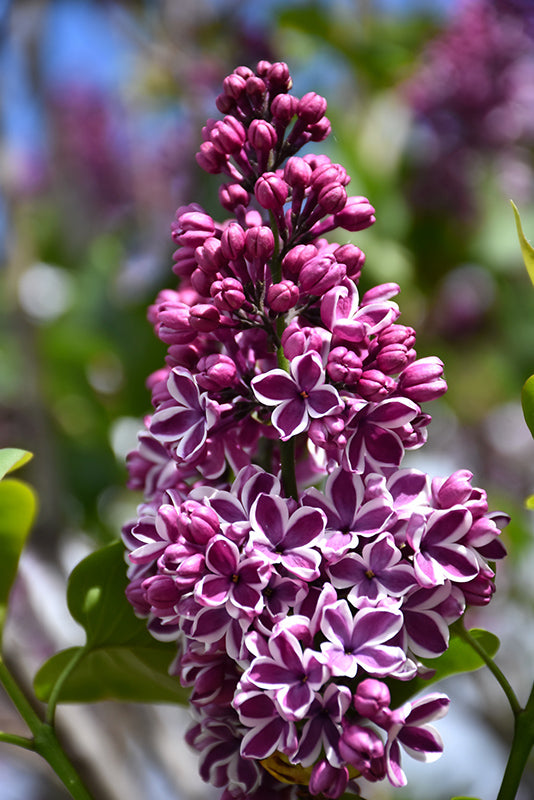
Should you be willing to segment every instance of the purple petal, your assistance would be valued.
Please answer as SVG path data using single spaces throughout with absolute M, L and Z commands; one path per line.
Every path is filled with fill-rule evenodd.
M 251 510 L 252 521 L 269 541 L 274 546 L 278 545 L 283 539 L 288 518 L 287 506 L 282 499 L 271 495 L 261 494 Z
M 281 403 L 273 412 L 271 418 L 271 422 L 281 435 L 282 440 L 285 441 L 301 432 L 305 431 L 308 425 L 309 421 L 306 403 L 303 398 L 298 395 L 292 399 Z
M 282 401 L 292 399 L 298 396 L 298 388 L 288 373 L 280 369 L 275 369 L 252 379 L 251 384 L 257 399 L 262 403 L 269 405 L 276 405 Z
M 310 543 L 323 533 L 325 526 L 325 519 L 321 511 L 304 507 L 296 510 L 291 516 L 289 522 L 289 526 L 284 537 L 284 549 L 293 549 Z
M 191 373 L 181 368 L 175 368 L 170 372 L 167 384 L 167 388 L 172 397 L 180 404 L 189 408 L 199 408 L 199 391 Z
M 331 414 L 337 411 L 341 411 L 343 407 L 341 400 L 337 391 L 333 386 L 326 385 L 311 391 L 307 400 L 307 406 L 309 415 L 314 418 L 317 418 Z
M 314 391 L 318 383 L 324 382 L 324 369 L 319 354 L 314 351 L 310 351 L 294 358 L 291 364 L 291 370 L 300 391 L 308 393 Z
M 236 571 L 239 559 L 239 551 L 236 545 L 230 540 L 223 537 L 212 540 L 206 552 L 206 564 L 212 571 L 221 575 L 228 576 L 233 575 Z

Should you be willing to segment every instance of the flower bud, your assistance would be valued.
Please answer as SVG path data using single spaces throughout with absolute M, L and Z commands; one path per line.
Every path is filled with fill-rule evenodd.
M 214 237 L 210 237 L 205 239 L 203 244 L 197 247 L 195 251 L 195 257 L 198 265 L 205 273 L 217 273 L 225 263 L 225 259 L 222 251 L 220 239 Z
M 295 96 L 286 94 L 278 94 L 273 99 L 270 110 L 273 116 L 273 121 L 281 126 L 285 128 L 296 114 L 298 102 L 297 98 Z
M 254 190 L 256 198 L 262 207 L 273 212 L 280 213 L 287 198 L 288 192 L 288 187 L 284 180 L 272 172 L 268 172 L 259 177 L 255 185 Z
M 220 314 L 217 308 L 211 304 L 198 304 L 191 307 L 190 312 L 190 324 L 193 329 L 200 332 L 210 332 L 217 329 L 219 327 L 220 319 Z
M 277 142 L 277 136 L 276 131 L 270 123 L 264 120 L 258 119 L 254 119 L 250 124 L 248 131 L 248 141 L 256 151 L 268 152 L 276 146 Z
M 292 188 L 303 190 L 310 184 L 312 174 L 312 170 L 309 164 L 302 158 L 297 156 L 293 156 L 287 160 L 284 169 L 284 179 Z
M 248 229 L 245 234 L 245 253 L 247 258 L 252 259 L 268 260 L 273 255 L 275 243 L 274 238 L 274 234 L 269 226 L 259 225 Z
M 279 283 L 271 285 L 267 292 L 267 302 L 271 310 L 277 313 L 284 313 L 295 306 L 299 298 L 299 291 L 297 286 L 292 281 L 284 280 Z
M 333 163 L 329 161 L 325 161 L 313 169 L 310 183 L 318 191 L 329 184 L 334 183 L 345 186 L 350 182 L 350 178 L 344 168 L 339 164 Z
M 144 580 L 142 585 L 146 595 L 146 598 L 151 607 L 152 612 L 164 616 L 172 612 L 174 605 L 179 601 L 181 594 L 177 587 L 173 578 L 166 575 L 154 575 Z
M 443 363 L 436 357 L 430 357 L 419 359 L 406 367 L 399 376 L 398 390 L 410 399 L 416 402 L 426 402 L 442 396 L 447 391 L 447 384 L 443 377 Z
M 214 126 L 210 134 L 210 140 L 217 151 L 225 155 L 238 153 L 241 149 L 246 140 L 246 132 L 244 126 L 235 117 L 227 116 L 222 120 L 218 121 Z
M 347 197 L 346 190 L 338 183 L 333 182 L 324 186 L 319 193 L 318 202 L 324 212 L 330 214 L 334 214 L 341 210 L 345 206 Z
M 301 328 L 298 323 L 295 321 L 289 324 L 282 335 L 281 342 L 285 356 L 290 360 L 308 351 L 316 351 L 321 353 L 324 343 L 323 337 L 318 328 L 306 327 Z
M 181 207 L 177 210 L 175 220 L 171 226 L 171 234 L 174 241 L 183 246 L 191 247 L 195 248 L 201 246 L 207 238 L 212 237 L 215 232 L 215 224 L 212 218 L 207 214 L 201 210 L 199 205 L 196 210 L 190 206 Z
M 224 171 L 227 164 L 227 157 L 216 149 L 211 141 L 201 143 L 199 151 L 196 153 L 195 157 L 198 164 L 202 169 L 210 174 L 218 174 Z
M 201 358 L 198 363 L 198 368 L 199 372 L 196 377 L 197 383 L 203 390 L 216 392 L 235 384 L 237 376 L 237 369 L 235 363 L 227 356 L 223 354 L 214 354 Z
M 337 261 L 345 264 L 347 272 L 347 277 L 356 282 L 358 281 L 365 262 L 365 254 L 356 246 L 349 243 L 336 248 L 334 255 Z
M 307 130 L 311 141 L 318 142 L 323 141 L 331 134 L 331 124 L 329 120 L 325 115 L 317 123 L 308 126 Z
M 335 225 L 351 232 L 356 232 L 367 228 L 375 222 L 374 209 L 366 198 L 361 196 L 348 197 L 345 207 L 340 211 L 336 213 L 334 219 Z
M 236 278 L 224 278 L 223 280 L 215 281 L 210 288 L 210 293 L 213 298 L 215 306 L 222 312 L 230 312 L 235 311 L 241 308 L 245 302 L 246 298 L 242 284 Z
M 331 350 L 329 354 L 326 370 L 332 381 L 343 383 L 349 385 L 355 385 L 358 381 L 362 373 L 362 361 L 360 357 L 357 353 L 342 346 L 338 346 Z
M 374 761 L 383 757 L 384 751 L 384 747 L 380 738 L 372 729 L 361 726 L 357 724 L 345 724 L 343 732 L 339 741 L 339 751 L 343 760 L 359 771 L 364 777 L 372 775 L 372 766 Z
M 235 108 L 235 102 L 233 98 L 223 92 L 217 96 L 215 100 L 215 104 L 220 113 L 227 115 Z
M 245 90 L 246 84 L 246 79 L 235 72 L 228 76 L 223 81 L 223 87 L 224 93 L 234 100 L 237 101 Z
M 344 792 L 347 786 L 349 777 L 349 773 L 347 768 L 343 766 L 338 768 L 333 766 L 327 761 L 324 758 L 313 766 L 309 784 L 309 790 L 312 795 L 320 795 L 327 798 L 339 798 Z
M 221 244 L 222 252 L 225 258 L 231 260 L 236 260 L 244 253 L 245 247 L 245 232 L 241 226 L 237 223 L 231 222 L 224 230 L 221 237 Z
M 299 100 L 297 108 L 297 115 L 302 121 L 308 124 L 315 124 L 324 116 L 327 106 L 327 102 L 325 98 L 314 92 L 308 92 Z
M 313 245 L 305 245 L 301 244 L 294 247 L 286 254 L 282 261 L 283 272 L 292 276 L 298 276 L 304 264 L 313 259 L 318 253 L 317 248 Z
M 219 532 L 220 527 L 218 517 L 214 510 L 197 501 L 191 500 L 186 500 L 180 507 L 177 517 L 177 525 L 179 533 L 188 541 L 194 544 L 203 545 L 207 544 L 214 535 Z
M 354 697 L 354 705 L 358 713 L 362 716 L 372 720 L 384 709 L 388 707 L 391 701 L 391 697 L 390 692 L 386 684 L 379 680 L 371 678 L 362 680 L 358 685 Z
M 238 183 L 233 183 L 229 184 L 224 184 L 220 186 L 218 192 L 219 200 L 223 208 L 233 214 L 238 206 L 247 206 L 250 200 L 250 194 Z
M 282 62 L 275 62 L 269 67 L 265 76 L 265 79 L 271 93 L 284 93 L 289 91 L 292 86 L 292 81 L 287 63 Z
M 360 380 L 358 383 L 358 393 L 367 400 L 376 401 L 383 399 L 393 392 L 396 387 L 396 383 L 394 379 L 378 370 L 373 369 L 369 369 L 362 372 Z
M 340 283 L 346 275 L 346 270 L 344 265 L 337 262 L 332 255 L 328 254 L 323 256 L 319 255 L 304 264 L 299 273 L 299 281 L 302 291 L 314 295 L 320 296 Z

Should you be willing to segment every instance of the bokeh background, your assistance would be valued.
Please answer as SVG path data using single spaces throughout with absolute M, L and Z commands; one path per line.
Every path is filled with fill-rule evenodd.
M 437 355 L 444 360 L 450 392 L 429 409 L 433 415 L 428 446 L 410 456 L 410 464 L 439 475 L 467 467 L 489 494 L 491 505 L 513 515 L 505 539 L 511 555 L 498 571 L 498 591 L 491 605 L 469 619 L 497 633 L 503 642 L 498 661 L 524 700 L 534 676 L 534 556 L 531 515 L 523 503 L 534 490 L 534 445 L 522 417 L 519 397 L 522 384 L 534 370 L 534 292 L 522 264 L 509 198 L 520 207 L 526 233 L 534 239 L 534 3 L 530 0 L 250 0 L 2 0 L 0 10 L 0 445 L 31 449 L 36 456 L 23 475 L 39 492 L 40 512 L 14 593 L 5 647 L 13 668 L 28 685 L 38 665 L 56 650 L 83 640 L 64 607 L 65 579 L 73 565 L 91 549 L 116 538 L 140 499 L 126 490 L 124 460 L 150 403 L 144 379 L 161 365 L 164 352 L 146 319 L 146 308 L 161 288 L 172 285 L 170 224 L 177 206 L 194 200 L 218 217 L 217 178 L 201 172 L 194 159 L 205 118 L 218 115 L 214 103 L 223 77 L 240 64 L 282 60 L 289 64 L 297 96 L 313 90 L 327 97 L 333 134 L 319 149 L 348 169 L 353 193 L 368 195 L 376 210 L 377 224 L 352 238 L 367 254 L 363 285 L 396 280 L 401 286 L 401 321 L 418 329 L 418 355 Z M 179 708 L 104 704 L 59 709 L 61 735 L 100 800 L 198 800 L 219 795 L 197 779 L 195 760 L 181 740 L 188 713 Z M 498 791 L 511 734 L 512 716 L 497 684 L 483 671 L 443 683 L 453 700 L 451 713 L 440 724 L 446 754 L 432 766 L 404 762 L 411 782 L 405 790 L 369 789 L 372 800 L 446 800 L 456 794 L 492 798 Z M 27 753 L 0 745 L 0 800 L 59 800 L 66 796 L 44 764 Z M 0 705 L 0 729 L 24 733 L 6 698 Z M 525 774 L 522 798 L 534 797 L 534 772 Z

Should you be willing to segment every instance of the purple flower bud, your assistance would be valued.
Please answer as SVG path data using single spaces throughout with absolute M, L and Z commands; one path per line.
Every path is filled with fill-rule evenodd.
M 224 171 L 227 163 L 227 157 L 216 149 L 211 141 L 201 143 L 199 152 L 196 153 L 195 157 L 198 164 L 202 169 L 210 174 L 218 174 Z
M 325 255 L 318 255 L 304 264 L 299 273 L 299 282 L 302 290 L 307 293 L 319 296 L 341 283 L 346 274 L 346 270 L 344 265 L 337 262 L 331 254 Z
M 468 582 L 462 583 L 461 590 L 465 598 L 466 604 L 473 606 L 484 606 L 489 603 L 495 590 L 494 575 L 493 571 L 487 568 L 482 568 L 480 572 L 475 578 Z
M 143 582 L 143 588 L 145 592 L 147 600 L 151 607 L 152 612 L 164 616 L 172 612 L 173 606 L 179 601 L 181 594 L 173 578 L 166 575 L 156 575 L 150 577 Z
M 216 97 L 215 104 L 217 108 L 221 113 L 226 115 L 230 113 L 235 107 L 235 102 L 233 98 L 223 92 Z
M 297 115 L 302 121 L 308 124 L 315 124 L 324 116 L 327 106 L 327 102 L 325 98 L 313 92 L 308 92 L 299 100 L 297 108 Z
M 333 183 L 339 184 L 345 186 L 351 181 L 345 169 L 340 164 L 332 163 L 328 161 L 320 164 L 313 170 L 310 183 L 317 191 L 326 186 Z
M 174 263 L 172 268 L 174 273 L 180 276 L 190 276 L 196 267 L 197 265 L 195 257 L 195 248 L 181 246 L 173 254 L 172 258 Z
M 375 222 L 374 209 L 366 198 L 361 196 L 354 196 L 348 198 L 344 209 L 335 214 L 334 221 L 336 226 L 341 227 L 351 232 L 359 231 L 367 228 Z
M 197 304 L 190 308 L 190 325 L 194 330 L 202 332 L 209 332 L 215 330 L 219 327 L 220 319 L 220 314 L 217 308 L 211 304 Z
M 240 309 L 245 302 L 246 298 L 242 284 L 236 278 L 224 278 L 223 280 L 215 281 L 210 288 L 210 293 L 213 298 L 215 306 L 221 311 L 226 312 L 231 312 Z
M 265 59 L 258 61 L 256 68 L 256 74 L 261 77 L 264 78 L 267 74 L 273 63 Z
M 284 169 L 284 179 L 292 188 L 303 190 L 310 184 L 312 174 L 312 170 L 309 164 L 302 158 L 297 156 L 293 156 L 287 160 Z
M 244 127 L 235 117 L 228 116 L 215 124 L 210 134 L 210 140 L 217 151 L 224 155 L 238 153 L 241 149 L 246 140 L 246 131 Z
M 191 281 L 191 285 L 196 292 L 201 296 L 206 297 L 210 295 L 210 287 L 213 279 L 213 275 L 209 275 L 199 267 L 194 270 L 190 277 Z
M 245 234 L 245 253 L 247 258 L 254 259 L 267 260 L 273 255 L 275 244 L 273 231 L 268 226 L 258 225 L 247 230 Z
M 399 391 L 414 402 L 426 402 L 442 396 L 447 390 L 447 384 L 443 377 L 443 362 L 435 356 L 425 358 L 419 359 L 406 367 L 400 374 L 398 386 Z
M 332 381 L 343 383 L 349 385 L 355 385 L 359 380 L 362 373 L 362 361 L 360 357 L 357 353 L 343 346 L 339 346 L 330 351 L 326 368 L 328 374 Z
M 245 232 L 241 226 L 237 223 L 230 223 L 223 232 L 221 238 L 221 246 L 224 257 L 230 260 L 236 260 L 244 253 L 245 247 Z
M 180 245 L 195 248 L 201 246 L 207 238 L 212 237 L 215 232 L 215 224 L 212 218 L 201 210 L 190 210 L 191 207 L 180 207 L 176 213 L 176 218 L 171 227 L 171 234 L 173 239 Z
M 197 247 L 195 251 L 195 257 L 198 265 L 205 273 L 215 273 L 221 269 L 225 262 L 220 240 L 215 237 L 210 237 L 205 239 L 203 244 Z
M 265 76 L 266 82 L 272 94 L 273 93 L 284 93 L 289 91 L 292 86 L 292 81 L 287 63 L 281 62 L 274 62 L 268 69 Z
M 144 579 L 145 578 L 141 577 L 130 581 L 126 589 L 125 593 L 129 603 L 132 605 L 137 616 L 144 617 L 148 617 L 151 610 L 149 601 L 147 603 L 146 593 L 143 587 Z
M 287 127 L 287 126 L 296 113 L 298 102 L 297 98 L 292 95 L 284 94 L 279 94 L 274 97 L 270 107 L 274 122 L 279 124 L 283 128 Z
M 247 80 L 249 78 L 255 76 L 253 71 L 249 66 L 241 65 L 234 69 L 235 74 Z
M 318 202 L 324 212 L 330 214 L 334 214 L 341 210 L 345 206 L 347 197 L 346 191 L 343 186 L 337 183 L 331 183 L 324 186 L 319 193 Z
M 373 369 L 363 370 L 358 386 L 358 393 L 367 400 L 376 401 L 382 400 L 394 391 L 396 387 L 396 383 L 394 379 L 378 370 Z
M 201 358 L 198 363 L 198 368 L 199 372 L 196 377 L 197 383 L 203 390 L 216 392 L 235 384 L 237 379 L 237 369 L 235 363 L 227 356 L 223 354 L 214 354 Z
M 177 517 L 177 525 L 180 535 L 189 542 L 198 545 L 204 545 L 208 543 L 213 536 L 219 532 L 220 528 L 218 516 L 213 509 L 198 502 L 193 500 L 186 500 L 180 507 Z
M 376 760 L 382 759 L 384 752 L 384 746 L 380 738 L 372 729 L 361 726 L 357 724 L 345 724 L 343 732 L 339 742 L 339 751 L 342 758 L 349 764 L 357 769 L 363 776 L 372 778 L 373 774 L 373 765 Z
M 307 130 L 311 141 L 318 142 L 325 140 L 331 134 L 331 124 L 328 118 L 325 116 L 316 123 L 308 126 Z
M 440 508 L 449 508 L 457 504 L 464 504 L 470 497 L 474 491 L 470 481 L 474 474 L 468 470 L 462 469 L 456 471 L 443 482 L 436 494 Z M 483 514 L 487 509 L 487 503 L 486 506 L 482 511 Z
M 280 213 L 287 198 L 288 192 L 288 187 L 284 180 L 272 172 L 268 172 L 260 176 L 255 184 L 254 191 L 256 198 L 262 207 L 273 212 Z
M 297 245 L 290 250 L 282 260 L 283 271 L 291 276 L 298 276 L 304 264 L 313 259 L 318 253 L 317 248 L 313 245 Z
M 276 146 L 277 142 L 277 136 L 276 131 L 270 123 L 261 119 L 254 119 L 250 124 L 248 131 L 248 140 L 254 149 L 261 152 L 268 152 Z
M 238 206 L 247 206 L 250 201 L 250 194 L 238 183 L 222 184 L 218 189 L 219 200 L 223 208 L 233 214 Z
M 376 679 L 368 678 L 359 683 L 354 696 L 354 706 L 360 715 L 372 720 L 384 709 L 389 706 L 391 699 L 390 691 L 385 683 Z
M 309 790 L 312 795 L 321 795 L 327 798 L 338 798 L 342 795 L 346 788 L 348 783 L 349 775 L 348 769 L 344 766 L 339 768 L 334 767 L 324 759 L 314 765 L 310 779 Z
M 397 295 L 401 291 L 397 283 L 390 283 L 380 284 L 367 291 L 361 298 L 360 305 L 363 306 L 378 302 L 382 302 L 388 300 Z
M 246 79 L 245 92 L 256 103 L 263 97 L 267 89 L 265 82 L 259 76 L 251 76 Z
M 299 298 L 299 291 L 297 286 L 290 280 L 284 280 L 279 283 L 271 285 L 267 292 L 267 302 L 272 311 L 279 313 L 284 313 L 295 306 Z
M 289 324 L 282 335 L 281 343 L 285 354 L 288 359 L 292 360 L 297 356 L 309 351 L 321 352 L 324 344 L 324 340 L 319 329 L 308 327 L 301 328 L 296 321 Z
M 237 101 L 245 90 L 246 84 L 246 79 L 235 72 L 228 76 L 223 81 L 223 87 L 224 93 L 234 100 Z
M 337 261 L 345 264 L 347 272 L 347 277 L 356 282 L 359 280 L 360 274 L 365 262 L 365 254 L 356 246 L 349 243 L 336 248 L 334 255 Z

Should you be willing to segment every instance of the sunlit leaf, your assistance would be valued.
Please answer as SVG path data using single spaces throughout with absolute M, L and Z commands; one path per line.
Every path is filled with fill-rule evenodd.
M 434 674 L 428 679 L 417 678 L 408 682 L 392 681 L 388 682 L 392 697 L 392 707 L 398 707 L 411 697 L 436 682 L 455 674 L 472 672 L 486 665 L 479 654 L 453 630 L 451 634 L 449 648 L 440 656 L 434 659 L 421 658 L 424 665 L 430 669 L 434 670 Z M 490 632 L 482 629 L 472 629 L 468 632 L 486 652 L 490 657 L 494 656 L 498 650 L 500 642 L 497 636 Z
M 4 448 L 0 450 L 0 480 L 10 471 L 20 468 L 32 458 L 33 454 L 28 451 L 16 448 Z
M 0 482 L 0 629 L 3 624 L 7 610 L 8 597 L 17 572 L 19 559 L 34 519 L 36 510 L 36 497 L 30 486 L 23 482 L 13 479 L 5 479 Z
M 526 422 L 533 437 L 534 437 L 534 374 L 527 379 L 527 380 L 523 386 L 521 394 L 521 400 L 524 417 Z
M 137 618 L 125 595 L 127 580 L 123 546 L 120 541 L 89 554 L 72 572 L 67 591 L 68 606 L 72 615 L 86 630 L 86 645 L 82 648 L 70 648 L 55 655 L 40 668 L 33 683 L 39 700 L 47 701 L 57 681 L 76 656 L 78 661 L 64 682 L 59 697 L 59 702 L 91 702 L 110 699 L 144 702 L 163 702 L 186 703 L 188 693 L 182 689 L 177 678 L 169 676 L 168 668 L 176 654 L 176 644 L 157 641 L 148 633 L 145 621 Z
M 519 240 L 524 263 L 532 283 L 534 284 L 534 248 L 527 239 L 524 234 L 518 209 L 511 200 L 511 203 L 514 213 Z
M 534 495 L 531 495 L 526 499 L 525 504 L 526 508 L 530 510 L 534 510 Z

